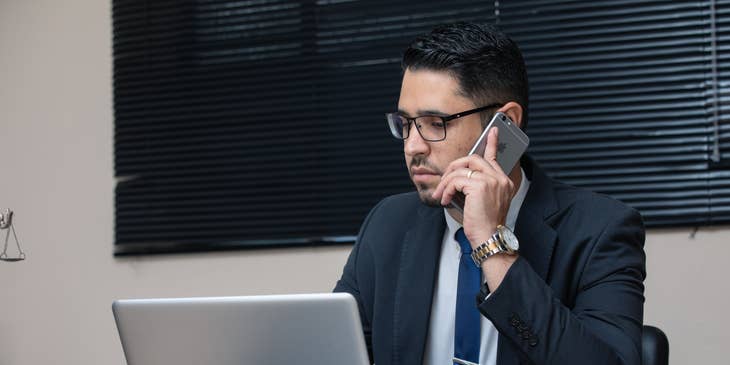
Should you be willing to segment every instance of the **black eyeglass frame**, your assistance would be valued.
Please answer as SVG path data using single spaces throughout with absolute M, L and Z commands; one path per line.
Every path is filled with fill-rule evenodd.
M 445 140 L 447 136 L 447 122 L 486 110 L 500 107 L 505 104 L 499 103 L 494 103 L 482 107 L 476 108 L 446 116 L 428 115 L 419 116 L 411 118 L 404 116 L 397 112 L 393 113 L 386 113 L 386 118 L 392 134 L 396 139 L 405 140 L 410 136 L 410 130 L 412 126 L 418 118 L 429 117 L 435 117 L 440 118 L 443 124 L 443 137 L 439 139 L 428 139 L 423 136 L 417 123 L 416 128 L 419 134 L 425 141 L 432 142 L 436 142 Z M 391 121 L 391 117 L 404 118 L 408 124 L 403 138 L 398 137 L 394 129 L 395 127 Z

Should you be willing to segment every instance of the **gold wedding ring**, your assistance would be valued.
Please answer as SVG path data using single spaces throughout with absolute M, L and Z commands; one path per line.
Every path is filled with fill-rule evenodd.
M 470 179 L 472 175 L 475 171 L 473 170 L 469 170 L 468 174 L 467 175 L 467 179 Z

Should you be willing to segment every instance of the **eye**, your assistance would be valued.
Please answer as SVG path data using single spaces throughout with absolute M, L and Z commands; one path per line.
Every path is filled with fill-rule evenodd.
M 444 124 L 443 120 L 439 117 L 435 116 L 424 116 L 419 118 L 421 123 L 429 127 L 430 128 L 443 128 Z

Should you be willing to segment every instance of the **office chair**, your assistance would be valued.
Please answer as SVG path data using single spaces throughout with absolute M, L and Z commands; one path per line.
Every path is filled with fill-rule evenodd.
M 642 365 L 668 365 L 669 345 L 667 335 L 657 327 L 644 325 L 642 333 Z

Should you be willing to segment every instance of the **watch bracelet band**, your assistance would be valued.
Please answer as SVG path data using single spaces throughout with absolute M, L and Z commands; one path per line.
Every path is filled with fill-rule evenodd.
M 483 262 L 488 258 L 496 254 L 505 251 L 499 244 L 499 232 L 495 232 L 487 241 L 481 244 L 472 251 L 471 256 L 476 266 L 480 267 L 482 262 Z

